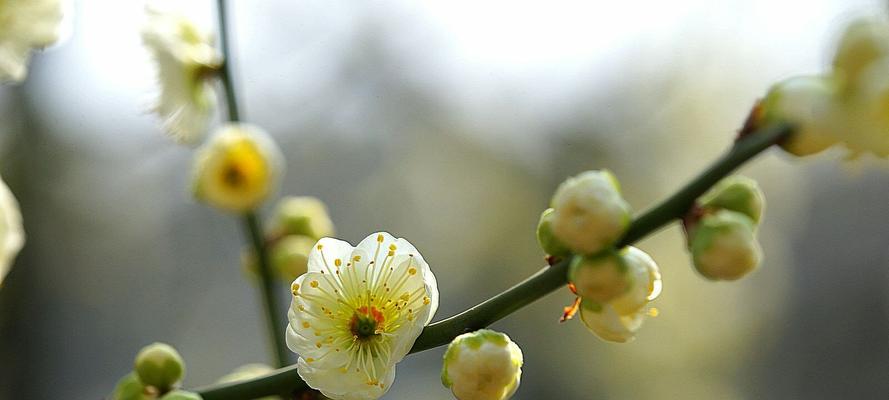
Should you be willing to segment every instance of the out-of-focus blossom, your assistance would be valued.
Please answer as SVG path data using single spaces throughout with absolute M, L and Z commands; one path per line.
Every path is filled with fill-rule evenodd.
M 33 49 L 40 49 L 50 45 L 58 40 L 60 23 L 62 19 L 61 4 L 59 0 L 2 0 L 0 4 L 0 83 L 9 81 L 16 82 L 21 82 L 27 77 L 27 66 Z
M 11 268 L 18 253 L 24 244 L 25 239 L 22 224 L 22 218 L 18 203 L 6 184 L 0 178 L 0 284 L 1 284 Z

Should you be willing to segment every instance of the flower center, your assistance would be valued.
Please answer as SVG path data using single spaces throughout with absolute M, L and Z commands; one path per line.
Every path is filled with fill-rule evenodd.
M 353 315 L 350 322 L 350 329 L 353 336 L 361 340 L 370 338 L 379 335 L 378 327 L 383 323 L 385 319 L 382 313 L 375 306 L 368 307 L 364 306 L 359 308 Z
M 247 178 L 245 173 L 240 166 L 235 163 L 231 163 L 227 165 L 223 172 L 223 179 L 226 184 L 233 188 L 242 186 L 246 182 Z

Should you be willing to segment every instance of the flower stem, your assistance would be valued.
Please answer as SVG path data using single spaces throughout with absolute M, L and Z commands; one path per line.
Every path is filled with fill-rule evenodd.
M 741 165 L 792 133 L 792 127 L 782 124 L 776 124 L 758 129 L 737 142 L 730 150 L 689 183 L 664 201 L 636 218 L 620 241 L 619 246 L 629 245 L 662 228 L 671 222 L 682 218 L 698 198 L 714 185 Z M 568 260 L 563 260 L 538 272 L 524 281 L 501 293 L 461 313 L 427 326 L 412 347 L 411 353 L 418 352 L 447 344 L 457 335 L 485 327 L 554 291 L 566 285 Z M 205 400 L 224 400 L 247 399 L 290 392 L 305 387 L 294 366 L 289 366 L 255 379 L 233 383 L 217 385 L 197 390 Z
M 243 224 L 246 235 L 250 241 L 255 253 L 259 272 L 263 303 L 266 313 L 270 342 L 274 351 L 275 362 L 278 367 L 288 364 L 288 351 L 285 341 L 282 313 L 278 298 L 275 293 L 274 280 L 270 266 L 267 248 L 263 236 L 263 231 L 260 220 L 255 211 L 243 214 Z M 229 41 L 227 22 L 226 0 L 217 0 L 217 10 L 220 41 L 224 62 L 221 67 L 220 74 L 227 104 L 227 120 L 231 122 L 237 122 L 241 119 L 231 71 L 232 60 Z

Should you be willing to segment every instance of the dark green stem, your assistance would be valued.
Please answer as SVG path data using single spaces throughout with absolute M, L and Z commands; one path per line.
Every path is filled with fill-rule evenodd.
M 711 187 L 744 163 L 790 134 L 792 130 L 789 126 L 779 124 L 765 127 L 749 134 L 739 141 L 725 154 L 691 182 L 660 204 L 650 209 L 634 220 L 624 237 L 620 241 L 619 246 L 630 245 L 685 215 L 697 199 Z M 461 313 L 426 327 L 411 349 L 412 353 L 447 344 L 457 335 L 485 327 L 567 284 L 567 259 L 544 269 L 517 285 Z M 289 392 L 305 387 L 294 366 L 288 366 L 256 379 L 228 384 L 218 385 L 198 390 L 205 400 L 224 400 L 247 399 Z
M 228 33 L 227 22 L 227 7 L 226 0 L 217 0 L 217 7 L 218 25 L 220 45 L 223 56 L 223 62 L 220 72 L 220 76 L 224 89 L 228 114 L 228 121 L 233 122 L 239 122 L 241 119 L 232 74 L 232 66 L 231 47 Z
M 244 216 L 244 225 L 256 256 L 264 307 L 267 321 L 269 334 L 274 351 L 276 365 L 280 367 L 287 364 L 289 351 L 286 344 L 284 330 L 285 324 L 282 318 L 284 314 L 275 291 L 275 279 L 271 270 L 266 247 L 261 226 L 256 214 L 248 211 Z

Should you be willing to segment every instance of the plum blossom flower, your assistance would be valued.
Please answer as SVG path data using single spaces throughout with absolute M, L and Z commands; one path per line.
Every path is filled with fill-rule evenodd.
M 388 391 L 395 377 L 395 366 L 409 351 L 425 325 L 431 320 L 438 306 L 438 292 L 436 280 L 428 265 L 416 248 L 407 241 L 383 232 L 372 234 L 353 247 L 349 243 L 331 238 L 322 238 L 309 255 L 308 271 L 292 283 L 292 303 L 288 313 L 289 323 L 285 338 L 289 348 L 299 354 L 298 373 L 309 386 L 336 400 L 358 400 L 379 398 Z
M 27 65 L 33 50 L 43 48 L 57 42 L 59 34 L 59 28 L 62 18 L 61 4 L 59 0 L 2 0 L 0 4 L 0 82 L 22 82 L 27 76 Z

